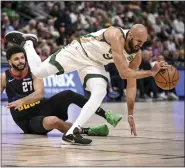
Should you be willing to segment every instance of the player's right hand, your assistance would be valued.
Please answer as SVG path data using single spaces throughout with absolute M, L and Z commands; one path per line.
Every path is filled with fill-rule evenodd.
M 22 99 L 18 99 L 20 100 L 17 100 L 13 102 L 7 103 L 5 106 L 5 107 L 10 108 L 14 108 L 15 110 L 22 106 L 23 104 L 23 103 Z
M 135 124 L 133 117 L 128 117 L 128 122 L 130 126 L 131 134 L 131 135 L 134 134 L 132 135 L 137 136 Z
M 152 76 L 154 76 L 161 70 L 167 69 L 168 65 L 169 66 L 167 62 L 163 61 L 159 61 L 161 62 L 156 62 L 151 71 L 152 71 Z

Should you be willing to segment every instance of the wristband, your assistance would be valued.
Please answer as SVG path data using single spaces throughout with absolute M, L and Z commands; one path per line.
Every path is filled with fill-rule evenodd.
M 133 115 L 128 115 L 128 118 L 131 117 L 133 118 Z

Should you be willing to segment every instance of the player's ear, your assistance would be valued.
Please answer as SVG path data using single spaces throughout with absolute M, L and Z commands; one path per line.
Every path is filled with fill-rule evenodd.
M 133 33 L 129 31 L 128 34 L 128 36 L 130 39 L 133 38 Z
M 12 66 L 11 62 L 12 61 L 8 60 L 8 64 L 11 66 Z

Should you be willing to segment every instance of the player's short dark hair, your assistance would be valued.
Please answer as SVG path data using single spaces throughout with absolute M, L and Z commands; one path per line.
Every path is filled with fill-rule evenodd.
M 20 52 L 24 53 L 25 58 L 26 60 L 26 53 L 24 49 L 24 48 L 21 47 L 17 45 L 15 45 L 7 49 L 6 54 L 6 55 L 7 60 L 10 60 L 12 55 L 18 53 L 22 53 Z

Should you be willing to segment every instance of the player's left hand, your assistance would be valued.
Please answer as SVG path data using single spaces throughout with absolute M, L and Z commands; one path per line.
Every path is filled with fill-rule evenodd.
M 128 122 L 130 126 L 131 131 L 131 135 L 133 132 L 134 136 L 137 136 L 135 125 L 135 123 L 133 117 L 128 117 Z
M 17 100 L 13 102 L 11 102 L 5 105 L 5 107 L 10 108 L 12 108 L 17 109 L 23 105 L 23 103 L 21 99 Z

